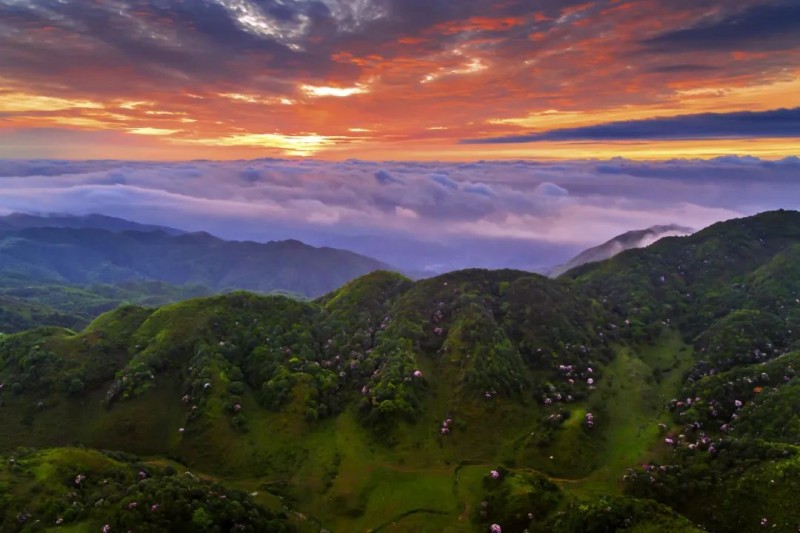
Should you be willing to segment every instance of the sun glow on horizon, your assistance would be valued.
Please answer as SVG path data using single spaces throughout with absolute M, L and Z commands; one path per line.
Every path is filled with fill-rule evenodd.
M 212 147 L 231 147 L 264 148 L 281 150 L 287 155 L 303 157 L 311 156 L 323 148 L 334 144 L 338 139 L 315 134 L 293 135 L 286 135 L 275 133 L 260 133 L 256 134 L 246 133 L 216 138 L 175 140 L 174 142 L 181 144 L 194 144 Z

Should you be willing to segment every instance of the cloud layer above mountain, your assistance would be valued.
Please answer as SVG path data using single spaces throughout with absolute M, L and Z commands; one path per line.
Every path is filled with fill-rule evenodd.
M 316 245 L 333 245 L 372 255 L 407 269 L 438 270 L 471 266 L 537 268 L 558 264 L 583 248 L 598 244 L 624 231 L 671 223 L 700 228 L 719 220 L 776 208 L 800 209 L 800 158 L 766 161 L 753 158 L 728 157 L 711 160 L 678 160 L 650 163 L 620 159 L 550 163 L 520 162 L 429 163 L 344 161 L 339 163 L 279 160 L 165 163 L 94 161 L 0 161 L 0 212 L 98 213 L 195 231 L 205 230 L 226 238 L 262 240 L 297 238 Z

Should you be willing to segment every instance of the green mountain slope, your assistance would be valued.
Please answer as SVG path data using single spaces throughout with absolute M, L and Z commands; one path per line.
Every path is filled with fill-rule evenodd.
M 147 532 L 168 531 L 208 531 L 213 528 L 223 531 L 290 531 L 285 514 L 273 513 L 258 505 L 246 493 L 229 489 L 207 477 L 202 477 L 188 471 L 178 472 L 169 462 L 143 461 L 120 452 L 101 452 L 71 448 L 38 451 L 21 450 L 5 456 L 0 471 L 0 485 L 3 497 L 0 503 L 0 512 L 4 512 L 3 531 L 79 530 L 84 531 L 122 531 L 133 530 Z M 8 512 L 9 509 L 25 509 L 18 513 Z
M 132 281 L 161 281 L 176 285 L 199 284 L 216 291 L 243 289 L 267 293 L 281 291 L 312 297 L 319 296 L 356 277 L 387 266 L 378 261 L 343 250 L 311 247 L 298 241 L 282 241 L 265 243 L 224 241 L 205 233 L 169 234 L 162 231 L 114 231 L 92 228 L 33 227 L 0 231 L 0 273 L 24 275 L 31 278 L 72 285 L 105 284 Z
M 712 321 L 733 309 L 767 303 L 768 299 L 775 298 L 785 303 L 800 297 L 791 267 L 779 265 L 792 265 L 791 257 L 797 257 L 796 246 L 800 240 L 800 213 L 793 211 L 774 211 L 747 218 L 718 223 L 688 237 L 666 237 L 648 248 L 626 251 L 607 261 L 582 266 L 567 273 L 563 277 L 575 279 L 593 295 L 611 302 L 618 312 L 630 314 L 630 318 L 646 323 L 656 319 L 676 319 L 689 333 L 698 333 Z M 755 283 L 764 284 L 771 271 L 782 268 L 787 275 L 786 286 L 765 285 L 760 301 L 755 301 Z M 763 269 L 761 276 L 756 272 Z
M 639 338 L 647 337 L 647 323 L 657 321 L 677 326 L 696 349 L 695 362 L 670 405 L 675 430 L 666 435 L 675 451 L 627 474 L 627 492 L 658 499 L 715 531 L 756 531 L 763 527 L 792 532 L 800 525 L 800 514 L 794 509 L 791 495 L 799 482 L 795 459 L 800 437 L 796 432 L 795 371 L 800 340 L 800 271 L 797 267 L 800 213 L 779 211 L 718 224 L 683 239 L 666 239 L 646 249 L 627 252 L 607 262 L 577 269 L 567 274 L 592 293 L 607 300 L 612 309 L 631 323 Z
M 253 494 L 246 502 L 264 510 L 263 518 L 303 531 L 487 531 L 496 523 L 505 531 L 573 532 L 586 531 L 796 531 L 800 523 L 793 496 L 799 483 L 796 369 L 800 369 L 797 254 L 800 243 L 800 213 L 774 212 L 716 225 L 690 237 L 665 239 L 646 249 L 625 252 L 609 261 L 579 268 L 556 280 L 523 272 L 468 270 L 414 282 L 394 273 L 374 271 L 312 302 L 238 292 L 151 308 L 127 306 L 102 315 L 80 333 L 60 328 L 36 329 L 0 338 L 1 452 L 10 453 L 20 446 L 54 450 L 43 454 L 61 454 L 69 446 L 119 450 L 142 457 L 129 459 L 135 464 L 167 460 Z M 26 494 L 17 487 L 4 490 L 10 500 L 4 515 L 15 517 Z M 121 517 L 89 514 L 70 517 L 70 524 L 83 525 Z
M 566 272 L 585 264 L 602 261 L 610 258 L 623 251 L 647 246 L 666 236 L 687 235 L 694 232 L 692 228 L 672 224 L 668 225 L 658 225 L 642 230 L 632 230 L 619 235 L 599 245 L 583 251 L 562 265 L 556 266 L 547 273 L 551 277 L 557 277 Z

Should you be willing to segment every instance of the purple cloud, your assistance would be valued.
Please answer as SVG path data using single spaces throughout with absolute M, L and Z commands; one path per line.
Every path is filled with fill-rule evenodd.
M 800 46 L 800 4 L 793 0 L 785 0 L 757 5 L 736 13 L 723 17 L 700 22 L 690 27 L 667 32 L 641 42 L 648 50 L 661 53 L 690 52 L 713 50 L 730 50 L 765 51 L 795 49 Z
M 629 140 L 689 140 L 713 138 L 719 139 L 732 138 L 788 138 L 800 137 L 800 108 L 753 112 L 707 113 L 614 122 L 582 127 L 557 129 L 536 133 L 479 139 L 469 139 L 461 142 L 465 144 L 492 144 L 521 143 L 547 141 L 606 141 Z
M 263 160 L 224 162 L 202 161 L 174 163 L 0 160 L 0 212 L 51 212 L 80 214 L 97 213 L 193 231 L 207 231 L 225 238 L 263 240 L 295 238 L 317 245 L 341 246 L 412 270 L 502 266 L 533 269 L 553 265 L 588 247 L 631 229 L 674 223 L 700 228 L 716 221 L 775 208 L 800 209 L 800 183 L 796 178 L 800 163 L 796 157 L 777 161 L 731 158 L 646 162 L 617 159 L 605 161 L 434 163 L 349 161 L 332 163 L 316 161 Z

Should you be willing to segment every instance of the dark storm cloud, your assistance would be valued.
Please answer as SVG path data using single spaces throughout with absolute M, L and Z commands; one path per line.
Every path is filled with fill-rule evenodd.
M 652 51 L 668 53 L 713 50 L 730 50 L 767 51 L 793 49 L 800 47 L 800 3 L 795 0 L 773 2 L 748 8 L 741 12 L 708 22 L 700 22 L 690 27 L 667 32 L 640 42 Z
M 754 112 L 710 113 L 614 122 L 583 127 L 558 129 L 537 133 L 481 139 L 468 139 L 461 142 L 467 144 L 520 143 L 548 141 L 606 141 L 629 140 L 678 140 L 740 138 L 789 138 L 800 137 L 800 108 Z

